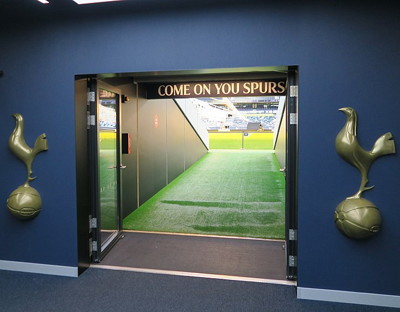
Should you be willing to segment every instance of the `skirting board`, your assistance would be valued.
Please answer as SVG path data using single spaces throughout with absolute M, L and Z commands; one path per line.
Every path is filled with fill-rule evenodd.
M 78 268 L 76 267 L 63 266 L 43 264 L 31 263 L 10 261 L 0 260 L 0 270 L 17 271 L 19 272 L 34 273 L 52 275 L 71 277 L 78 277 Z
M 320 289 L 297 287 L 297 299 L 304 299 L 322 301 L 338 302 L 343 303 L 377 306 L 397 308 L 400 308 L 400 296 L 388 295 L 369 293 L 365 293 L 334 290 Z

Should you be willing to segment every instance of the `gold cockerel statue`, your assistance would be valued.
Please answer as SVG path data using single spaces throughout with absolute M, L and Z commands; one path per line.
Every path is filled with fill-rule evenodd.
M 47 139 L 44 133 L 38 136 L 36 140 L 33 148 L 28 146 L 24 138 L 24 120 L 21 114 L 12 114 L 16 121 L 15 128 L 9 138 L 8 145 L 11 151 L 25 164 L 27 172 L 27 178 L 24 184 L 20 186 L 11 193 L 7 199 L 7 207 L 9 212 L 18 219 L 25 220 L 29 220 L 34 218 L 40 213 L 42 205 L 42 200 L 39 192 L 28 183 L 36 178 L 32 176 L 32 164 L 37 154 L 43 151 L 48 151 L 48 146 Z
M 47 141 L 46 134 L 42 134 L 38 136 L 36 140 L 33 148 L 29 147 L 26 142 L 24 138 L 24 120 L 21 114 L 16 113 L 12 115 L 16 120 L 16 124 L 15 128 L 9 138 L 8 144 L 11 151 L 25 164 L 27 171 L 27 179 L 25 183 L 26 185 L 30 184 L 28 183 L 36 178 L 32 176 L 32 164 L 37 154 L 40 152 L 48 150 L 48 146 Z
M 359 198 L 363 192 L 374 187 L 375 186 L 367 186 L 368 180 L 368 173 L 371 165 L 378 157 L 395 153 L 395 146 L 392 134 L 390 132 L 386 133 L 377 139 L 372 149 L 369 151 L 364 150 L 360 145 L 357 139 L 357 113 L 353 108 L 348 107 L 338 109 L 341 111 L 347 116 L 347 120 L 344 126 L 338 134 L 336 138 L 336 151 L 344 160 L 358 169 L 361 174 L 361 183 L 358 192 L 348 198 Z

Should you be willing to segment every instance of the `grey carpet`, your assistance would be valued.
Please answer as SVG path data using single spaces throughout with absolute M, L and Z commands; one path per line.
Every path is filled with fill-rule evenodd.
M 0 312 L 25 312 L 29 311 L 40 312 L 129 312 L 133 311 L 142 312 L 172 312 L 188 311 L 192 312 L 219 311 L 237 312 L 235 311 L 298 312 L 379 312 L 399 311 L 395 309 L 301 300 L 296 299 L 295 287 L 269 284 L 186 277 L 96 269 L 90 268 L 78 278 L 71 278 L 13 272 L 0 271 Z
M 279 241 L 244 239 L 217 237 L 210 237 L 178 235 L 126 232 L 124 238 L 119 241 L 101 263 L 103 265 L 109 265 L 151 269 L 166 270 L 213 274 L 220 274 L 256 278 L 286 280 L 286 272 L 285 252 L 283 248 L 284 241 Z

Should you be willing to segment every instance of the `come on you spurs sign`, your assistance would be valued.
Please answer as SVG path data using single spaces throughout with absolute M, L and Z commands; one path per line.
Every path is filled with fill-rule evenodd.
M 282 96 L 286 95 L 286 79 L 269 79 L 267 80 L 232 81 L 205 82 L 169 83 L 152 83 L 146 84 L 147 96 L 148 99 L 175 98 L 217 97 L 250 96 Z

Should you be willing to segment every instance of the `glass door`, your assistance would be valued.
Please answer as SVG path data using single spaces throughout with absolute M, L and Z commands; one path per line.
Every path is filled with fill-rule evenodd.
M 94 262 L 99 262 L 120 236 L 121 232 L 120 189 L 120 171 L 121 167 L 120 156 L 120 113 L 120 96 L 118 91 L 98 81 L 92 79 L 89 83 L 89 94 L 90 104 L 89 121 L 91 134 L 90 139 L 92 145 L 90 161 L 93 169 L 92 180 L 92 214 L 91 223 L 93 232 L 92 251 L 92 257 Z

